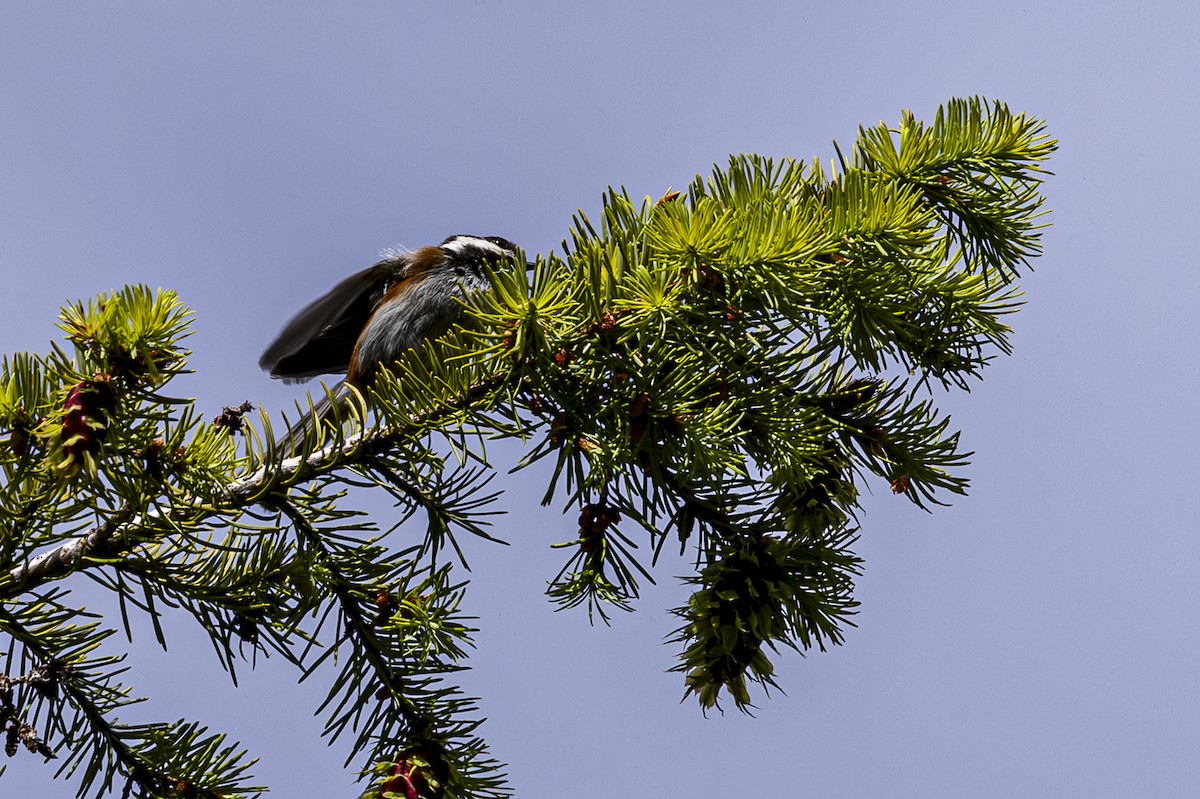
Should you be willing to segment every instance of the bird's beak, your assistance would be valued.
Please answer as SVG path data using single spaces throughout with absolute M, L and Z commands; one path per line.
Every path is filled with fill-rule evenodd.
M 533 270 L 536 266 L 536 262 L 530 261 L 526 261 L 526 270 L 529 271 Z

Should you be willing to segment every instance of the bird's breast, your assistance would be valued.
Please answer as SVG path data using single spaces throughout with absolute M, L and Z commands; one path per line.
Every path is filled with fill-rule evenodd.
M 416 272 L 409 271 L 408 276 L 389 288 L 371 316 L 356 344 L 347 378 L 350 382 L 361 385 L 369 383 L 379 365 L 394 363 L 408 350 L 421 344 L 425 339 L 440 336 L 460 319 L 462 310 L 460 301 L 466 294 L 486 289 L 490 285 L 480 270 L 437 268 Z

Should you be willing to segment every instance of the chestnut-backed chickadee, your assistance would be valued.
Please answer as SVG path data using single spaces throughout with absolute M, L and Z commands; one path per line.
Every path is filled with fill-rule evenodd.
M 421 344 L 425 339 L 440 336 L 462 317 L 461 298 L 490 288 L 484 264 L 497 264 L 517 256 L 517 246 L 503 238 L 454 235 L 437 245 L 395 254 L 346 279 L 306 307 L 289 322 L 262 355 L 258 364 L 273 377 L 296 383 L 324 374 L 345 374 L 345 379 L 332 390 L 334 403 L 343 401 L 350 395 L 349 385 L 363 391 L 371 384 L 379 367 L 398 361 L 406 351 Z M 292 428 L 280 443 L 289 442 L 294 445 L 330 412 L 329 397 L 315 404 L 311 418 Z

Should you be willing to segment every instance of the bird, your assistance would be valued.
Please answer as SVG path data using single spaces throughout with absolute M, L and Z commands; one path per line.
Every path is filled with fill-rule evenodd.
M 409 350 L 444 333 L 462 317 L 462 299 L 491 288 L 486 269 L 519 258 L 517 246 L 505 238 L 459 234 L 448 237 L 437 246 L 425 246 L 412 251 L 389 251 L 384 259 L 340 282 L 293 317 L 262 354 L 258 364 L 274 378 L 297 384 L 326 373 L 346 375 L 311 412 L 276 443 L 294 448 L 307 433 L 320 425 L 336 404 L 345 404 L 354 389 L 365 392 L 381 369 L 396 362 Z

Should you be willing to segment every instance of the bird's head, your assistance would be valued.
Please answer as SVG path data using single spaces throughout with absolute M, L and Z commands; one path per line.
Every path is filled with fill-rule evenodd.
M 493 264 L 516 257 L 518 253 L 518 246 L 506 239 L 494 236 L 484 237 L 460 234 L 448 237 L 438 246 L 446 255 L 447 262 L 451 264 L 472 265 L 488 262 Z M 526 268 L 531 268 L 532 264 L 528 263 Z

